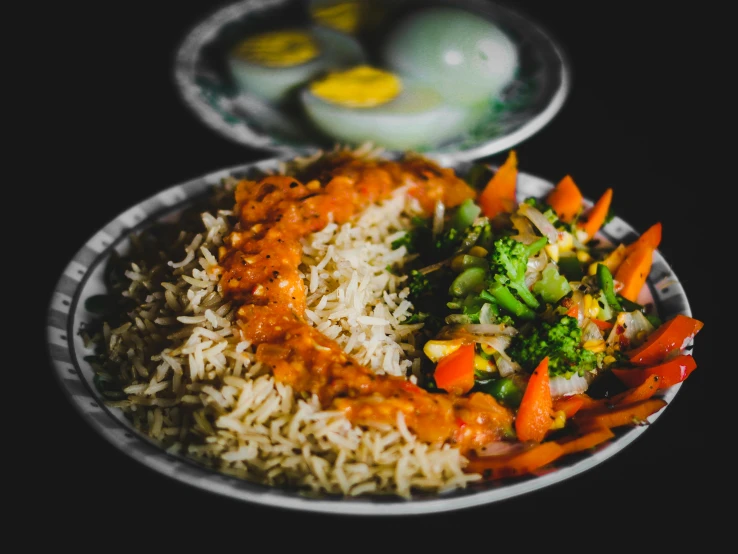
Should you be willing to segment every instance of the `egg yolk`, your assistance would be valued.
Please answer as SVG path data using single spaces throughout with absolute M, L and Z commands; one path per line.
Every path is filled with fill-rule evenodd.
M 312 82 L 309 90 L 316 96 L 328 102 L 348 107 L 367 108 L 375 107 L 386 103 L 397 97 L 402 90 L 402 84 L 400 78 L 393 73 L 366 65 L 361 65 L 347 70 L 330 72 L 325 76 Z
M 273 31 L 249 37 L 240 43 L 234 50 L 235 56 L 249 62 L 270 67 L 285 67 L 304 63 L 314 58 L 321 52 L 316 40 L 310 33 L 302 31 Z
M 315 20 L 322 24 L 347 33 L 354 33 L 358 30 L 360 17 L 359 13 L 360 7 L 358 2 L 343 2 L 330 5 L 316 6 L 312 8 L 312 15 Z

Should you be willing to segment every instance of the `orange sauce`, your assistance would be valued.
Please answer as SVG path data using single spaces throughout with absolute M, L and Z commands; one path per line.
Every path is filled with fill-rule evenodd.
M 395 188 L 408 184 L 409 190 L 427 213 L 431 213 L 438 199 L 451 208 L 477 193 L 451 170 L 419 156 L 400 161 L 356 159 L 350 152 L 339 152 L 325 156 L 297 178 L 280 175 L 268 176 L 258 181 L 241 180 L 235 190 L 237 226 L 226 238 L 219 254 L 222 270 L 221 285 L 226 295 L 239 304 L 237 322 L 243 338 L 256 346 L 256 359 L 270 368 L 276 380 L 291 386 L 299 393 L 316 394 L 325 408 L 342 410 L 353 423 L 379 422 L 394 425 L 401 411 L 409 429 L 423 441 L 451 443 L 466 451 L 505 437 L 512 427 L 513 414 L 487 394 L 477 393 L 464 397 L 428 392 L 401 377 L 377 375 L 348 356 L 336 342 L 320 333 L 305 320 L 306 291 L 298 270 L 301 258 L 301 238 L 321 229 L 332 220 L 341 225 L 368 206 L 388 197 Z

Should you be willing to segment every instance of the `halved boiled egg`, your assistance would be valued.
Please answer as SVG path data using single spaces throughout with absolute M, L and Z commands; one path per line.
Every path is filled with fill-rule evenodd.
M 472 125 L 478 115 L 477 111 L 468 107 L 448 104 L 436 90 L 422 83 L 400 77 L 392 72 L 367 65 L 359 65 L 352 68 L 332 71 L 315 79 L 301 91 L 300 98 L 308 119 L 321 131 L 338 142 L 355 145 L 367 142 L 390 149 L 404 150 L 409 149 L 421 150 L 431 148 L 462 133 Z
M 499 26 L 482 16 L 463 9 L 447 6 L 421 9 L 400 20 L 388 36 L 382 50 L 385 66 L 404 77 L 412 78 L 435 88 L 449 101 L 467 104 L 493 101 L 514 78 L 519 64 L 519 54 L 516 44 Z
M 328 69 L 362 63 L 365 57 L 362 46 L 355 38 L 345 33 L 324 26 L 316 25 L 304 28 L 297 28 L 269 31 L 249 36 L 241 41 L 229 52 L 228 63 L 234 81 L 241 90 L 260 99 L 277 105 L 286 100 L 293 90 L 305 83 L 320 72 Z

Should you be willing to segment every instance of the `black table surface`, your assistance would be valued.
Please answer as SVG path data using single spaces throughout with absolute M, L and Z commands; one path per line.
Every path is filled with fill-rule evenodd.
M 630 446 L 596 467 L 559 484 L 498 503 L 444 513 L 383 518 L 307 513 L 244 503 L 175 482 L 135 462 L 100 436 L 82 419 L 54 379 L 45 347 L 45 317 L 51 291 L 67 262 L 95 231 L 127 208 L 159 190 L 216 170 L 271 156 L 225 139 L 201 122 L 181 101 L 172 76 L 174 53 L 190 28 L 225 2 L 130 2 L 114 7 L 66 5 L 50 17 L 65 64 L 58 66 L 45 109 L 61 120 L 44 140 L 44 152 L 53 151 L 54 167 L 46 167 L 40 176 L 47 181 L 40 214 L 52 234 L 47 239 L 35 331 L 33 378 L 42 383 L 40 396 L 30 400 L 44 439 L 28 441 L 35 462 L 29 484 L 35 499 L 31 514 L 68 533 L 68 540 L 134 547 L 144 532 L 161 535 L 145 544 L 193 547 L 200 541 L 225 548 L 249 544 L 248 539 L 263 531 L 272 543 L 299 546 L 306 539 L 328 539 L 330 548 L 385 541 L 454 538 L 462 544 L 488 547 L 520 540 L 576 545 L 579 538 L 608 536 L 628 542 L 633 533 L 654 540 L 699 533 L 692 524 L 683 524 L 686 515 L 701 516 L 710 489 L 705 482 L 716 470 L 706 441 L 712 413 L 706 411 L 708 375 L 718 371 L 711 346 L 716 326 L 706 268 L 707 254 L 700 244 L 701 228 L 695 215 L 706 208 L 708 192 L 700 182 L 700 160 L 692 154 L 679 119 L 691 101 L 683 70 L 697 55 L 682 29 L 692 24 L 689 15 L 629 0 L 605 4 L 565 1 L 553 2 L 518 1 L 507 4 L 536 21 L 560 43 L 572 64 L 572 90 L 560 112 L 542 130 L 516 146 L 520 169 L 554 181 L 570 173 L 588 198 L 594 198 L 613 186 L 615 212 L 641 232 L 658 220 L 664 225 L 660 249 L 684 285 L 693 315 L 706 323 L 694 347 L 698 367 L 657 421 Z M 46 56 L 56 56 L 56 44 L 47 44 Z M 38 180 L 40 167 L 28 169 Z M 503 153 L 489 159 L 501 163 Z

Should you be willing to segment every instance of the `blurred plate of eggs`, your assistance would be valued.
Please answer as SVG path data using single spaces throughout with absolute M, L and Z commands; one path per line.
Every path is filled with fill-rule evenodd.
M 210 128 L 234 141 L 266 152 L 304 154 L 337 146 L 358 146 L 368 142 L 388 150 L 413 150 L 448 161 L 465 161 L 485 157 L 508 149 L 536 133 L 558 113 L 569 93 L 570 71 L 565 54 L 551 36 L 532 20 L 502 5 L 483 0 L 446 1 L 394 0 L 246 0 L 221 8 L 190 30 L 176 55 L 175 79 L 185 104 Z

